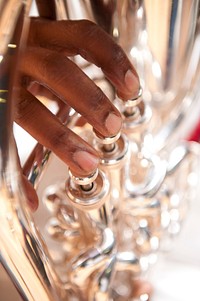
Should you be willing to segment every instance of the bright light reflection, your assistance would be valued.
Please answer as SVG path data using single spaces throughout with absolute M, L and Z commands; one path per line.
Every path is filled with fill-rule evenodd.
M 113 198 L 118 199 L 119 199 L 119 190 L 116 188 L 115 187 L 112 191 L 112 194 Z
M 159 66 L 158 62 L 153 62 L 152 65 L 152 69 L 153 75 L 157 78 L 161 78 L 161 74 L 162 76 L 160 65 Z
M 131 52 L 130 50 L 130 54 L 133 58 L 136 57 L 137 57 L 138 51 L 136 47 L 132 47 Z
M 149 161 L 145 159 L 142 159 L 141 161 L 141 165 L 143 168 L 147 168 L 149 164 Z
M 15 44 L 8 44 L 8 47 L 13 49 L 17 48 L 17 45 Z
M 198 174 L 194 172 L 192 172 L 188 175 L 187 180 L 189 185 L 195 187 L 196 186 L 197 188 L 198 180 Z
M 115 27 L 113 30 L 113 35 L 116 39 L 117 38 L 119 37 L 119 33 L 118 28 Z
M 180 217 L 180 215 L 179 210 L 175 209 L 172 209 L 170 212 L 170 214 L 171 220 L 176 221 L 178 221 Z
M 178 195 L 179 194 L 174 193 L 171 197 L 170 202 L 173 207 L 178 207 L 180 203 L 180 199 Z
M 137 17 L 140 19 L 142 19 L 143 15 L 143 9 L 141 6 L 137 11 Z
M 148 225 L 148 221 L 145 219 L 141 219 L 139 222 L 139 226 L 142 228 L 146 228 Z
M 149 295 L 147 294 L 142 294 L 140 297 L 140 301 L 148 301 L 149 299 Z
M 152 249 L 157 250 L 159 246 L 159 241 L 158 237 L 154 236 L 150 239 Z

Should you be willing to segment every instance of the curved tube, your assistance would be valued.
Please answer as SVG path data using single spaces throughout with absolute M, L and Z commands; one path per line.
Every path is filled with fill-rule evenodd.
M 75 258 L 72 264 L 70 274 L 70 278 L 71 282 L 77 285 L 80 289 L 85 287 L 85 283 L 86 284 L 88 279 L 91 274 L 105 266 L 107 261 L 110 260 L 108 256 L 112 253 L 113 253 L 115 246 L 115 238 L 111 229 L 109 228 L 105 228 L 102 232 L 102 241 L 97 246 L 92 248 Z
M 0 260 L 20 294 L 23 300 L 36 301 L 40 300 L 49 301 L 68 300 L 67 295 L 57 277 L 45 246 L 34 225 L 26 204 L 27 198 L 23 190 L 23 186 L 21 182 L 21 177 L 16 149 L 13 139 L 11 111 L 15 90 L 11 88 L 15 82 L 14 74 L 16 69 L 12 62 L 18 62 L 18 51 L 20 42 L 24 36 L 24 29 L 21 25 L 26 10 L 25 1 L 17 1 L 11 0 L 2 2 L 0 14 L 1 20 L 6 22 L 2 25 L 0 33 L 1 38 L 0 57 L 0 222 L 1 226 L 0 235 Z M 11 18 L 10 22 L 6 21 Z
M 26 198 L 20 187 L 20 181 L 17 172 L 11 172 L 6 174 L 6 179 L 1 179 L 0 202 L 1 213 L 0 216 L 0 222 L 2 226 L 0 233 L 0 257 L 2 264 L 10 276 L 13 282 L 17 288 L 23 300 L 28 300 L 32 301 L 41 300 L 49 301 L 58 300 L 67 300 L 66 295 L 63 299 L 65 293 L 54 272 L 53 267 L 46 249 L 34 225 L 26 207 Z
M 114 254 L 109 261 L 105 269 L 96 277 L 95 281 L 93 281 L 91 286 L 90 288 L 89 297 L 89 301 L 94 301 L 92 300 L 99 301 L 105 301 L 109 300 L 110 286 L 111 280 L 112 282 L 113 274 L 115 273 L 115 269 L 116 257 Z
M 125 251 L 123 252 L 118 252 L 116 258 L 116 270 L 119 271 L 125 271 L 123 270 L 130 271 L 131 271 L 135 274 L 133 275 L 138 275 L 142 272 L 147 269 L 148 265 L 148 263 L 144 264 L 144 262 L 142 265 L 140 258 L 135 255 L 134 252 L 130 251 L 125 252 Z

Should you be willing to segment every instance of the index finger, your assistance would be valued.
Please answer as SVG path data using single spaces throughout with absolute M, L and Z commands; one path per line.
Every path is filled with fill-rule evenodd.
M 112 83 L 115 86 L 118 96 L 125 100 L 137 97 L 140 86 L 139 78 L 135 69 L 120 46 L 115 43 L 112 38 L 102 29 L 97 25 L 88 20 L 68 21 L 52 21 L 40 19 L 33 19 L 31 21 L 29 40 L 30 45 L 39 45 L 42 47 L 62 51 L 66 51 L 74 55 L 79 54 L 87 60 L 100 67 L 106 76 Z

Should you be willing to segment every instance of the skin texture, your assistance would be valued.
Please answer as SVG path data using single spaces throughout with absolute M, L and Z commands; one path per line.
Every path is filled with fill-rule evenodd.
M 62 122 L 66 118 L 70 106 L 82 115 L 86 121 L 90 123 L 99 136 L 108 137 L 117 134 L 121 127 L 122 123 L 121 115 L 104 93 L 94 83 L 70 58 L 74 55 L 79 54 L 87 60 L 101 68 L 107 78 L 111 82 L 117 93 L 124 101 L 137 95 L 139 88 L 139 78 L 134 68 L 123 51 L 103 29 L 88 20 L 72 21 L 54 21 L 53 14 L 50 19 L 34 18 L 30 19 L 30 28 L 27 43 L 19 58 L 18 72 L 19 78 L 15 96 L 15 121 L 34 137 L 39 143 L 51 150 L 68 165 L 74 174 L 80 176 L 87 176 L 95 171 L 99 163 L 99 155 L 97 151 L 66 127 Z M 61 114 L 56 116 L 49 111 L 37 98 L 39 94 L 57 102 L 59 107 L 62 107 Z M 31 208 L 36 210 L 38 205 L 38 196 L 24 176 L 22 181 L 26 190 Z M 47 17 L 51 11 L 46 11 L 42 1 L 40 9 L 41 15 Z
M 29 36 L 27 46 L 21 57 L 21 61 L 19 65 L 20 77 L 20 89 L 16 102 L 15 121 L 25 129 L 43 145 L 57 154 L 70 168 L 74 174 L 81 176 L 86 176 L 93 172 L 97 168 L 99 161 L 99 155 L 94 149 L 62 124 L 61 120 L 48 111 L 46 107 L 38 101 L 31 86 L 34 81 L 43 88 L 43 94 L 50 93 L 61 102 L 72 107 L 84 117 L 93 127 L 100 136 L 107 137 L 117 134 L 120 129 L 122 124 L 121 115 L 111 102 L 106 96 L 82 70 L 66 56 L 79 54 L 89 61 L 101 68 L 105 75 L 115 88 L 118 95 L 125 101 L 136 96 L 139 89 L 139 79 L 134 68 L 121 48 L 113 41 L 111 37 L 95 24 L 87 20 L 73 21 L 55 21 L 33 18 L 31 20 Z
M 121 48 L 98 26 L 88 21 L 56 21 L 54 0 L 36 0 L 40 18 L 32 18 L 30 24 L 30 29 L 26 48 L 24 50 L 19 67 L 20 73 L 18 91 L 15 108 L 15 121 L 31 134 L 35 139 L 58 155 L 70 168 L 74 174 L 82 176 L 90 174 L 97 168 L 99 161 L 99 154 L 89 145 L 61 123 L 66 117 L 70 106 L 80 113 L 93 127 L 100 136 L 107 137 L 115 134 L 120 130 L 122 121 L 120 114 L 110 101 L 96 85 L 68 58 L 78 54 L 90 62 L 101 68 L 107 78 L 113 85 L 118 96 L 124 101 L 137 96 L 140 85 L 138 75 Z M 22 175 L 22 183 L 26 192 L 29 205 L 32 211 L 36 211 L 38 204 L 38 199 L 35 191 L 24 175 Z M 57 102 L 62 111 L 62 115 L 55 116 L 37 99 L 37 95 L 44 96 Z M 141 294 L 152 295 L 152 287 L 147 281 L 135 280 L 133 284 L 135 298 L 139 298 Z

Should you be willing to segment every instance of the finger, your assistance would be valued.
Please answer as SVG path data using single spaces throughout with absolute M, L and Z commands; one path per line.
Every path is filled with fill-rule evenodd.
M 26 130 L 37 140 L 43 145 L 54 152 L 55 154 L 69 166 L 73 173 L 77 175 L 84 176 L 94 172 L 98 166 L 99 160 L 98 153 L 88 144 L 84 141 L 77 135 L 67 128 L 42 104 L 32 95 L 28 91 L 21 89 L 20 95 L 16 106 L 15 117 L 15 121 Z
M 28 205 L 32 211 L 36 211 L 36 210 L 38 207 L 39 202 L 37 194 L 32 185 L 24 175 L 23 175 L 20 163 L 20 158 L 17 149 L 16 142 L 13 135 L 9 138 L 13 141 L 13 147 L 15 148 L 17 169 L 18 169 L 21 180 L 21 184 L 24 192 L 25 192 L 26 200 Z
M 68 104 L 66 104 L 59 98 L 49 90 L 35 82 L 31 82 L 31 83 L 28 87 L 28 91 L 43 103 L 47 107 L 51 110 L 51 104 L 48 103 L 52 101 L 57 104 L 55 105 L 57 106 L 56 111 L 54 108 L 54 112 L 58 118 L 63 122 L 61 123 L 67 123 L 67 122 L 69 119 L 69 114 L 70 108 Z
M 38 11 L 40 16 L 45 18 L 54 19 L 55 21 L 56 17 L 56 12 L 55 1 L 53 0 L 36 0 L 36 3 Z
M 87 77 L 83 71 L 74 64 L 71 60 L 56 52 L 41 48 L 36 48 L 28 48 L 24 55 L 20 65 L 21 71 L 25 74 L 37 80 L 45 86 L 61 99 L 72 107 L 84 117 L 95 129 L 100 134 L 105 137 L 116 135 L 120 130 L 122 123 L 121 115 L 115 107 L 104 94 L 99 87 L 96 86 L 92 80 Z
M 32 94 L 37 98 L 38 97 L 43 97 L 53 101 L 62 101 L 59 98 L 50 91 L 43 86 L 36 82 L 31 82 L 28 86 L 28 91 Z
M 72 54 L 81 54 L 84 58 L 100 67 L 111 82 L 112 82 L 116 89 L 118 96 L 125 100 L 137 97 L 140 85 L 138 76 L 136 71 L 119 45 L 117 45 L 109 35 L 105 31 L 95 24 L 87 20 L 71 21 L 55 21 L 47 22 L 46 20 L 32 19 L 30 30 L 29 43 L 33 45 L 39 45 L 43 47 L 67 51 Z
M 36 192 L 33 186 L 32 185 L 24 175 L 22 177 L 23 187 L 24 185 L 24 190 L 25 190 L 28 202 L 28 204 L 32 211 L 36 211 L 38 207 L 39 203 L 39 200 Z

